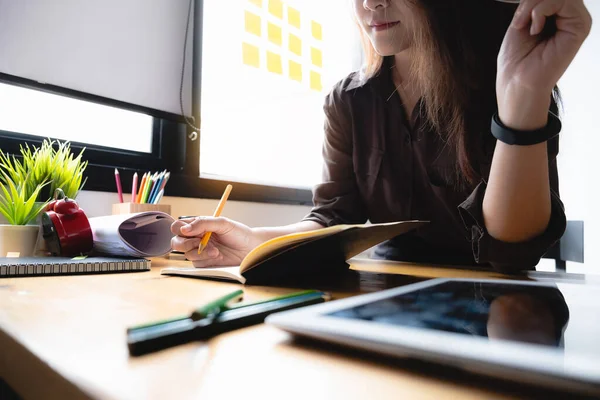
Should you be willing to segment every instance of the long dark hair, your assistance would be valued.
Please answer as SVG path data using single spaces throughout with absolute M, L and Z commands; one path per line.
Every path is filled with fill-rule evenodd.
M 430 128 L 440 133 L 456 155 L 456 172 L 460 182 L 474 184 L 481 179 L 479 168 L 483 160 L 479 160 L 483 140 L 490 137 L 489 130 L 491 118 L 497 107 L 496 90 L 497 58 L 502 43 L 517 6 L 490 0 L 406 0 L 413 4 L 421 20 L 415 32 L 412 50 L 412 77 L 420 86 L 423 93 L 423 111 Z M 384 60 L 375 52 L 370 42 L 363 37 L 363 46 L 365 50 L 365 63 L 362 70 L 364 80 L 376 75 Z

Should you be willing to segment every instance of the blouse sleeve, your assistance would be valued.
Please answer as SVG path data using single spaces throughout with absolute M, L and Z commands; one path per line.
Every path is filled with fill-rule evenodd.
M 566 218 L 563 204 L 559 196 L 557 163 L 556 158 L 559 147 L 558 136 L 548 142 L 549 171 L 551 192 L 551 218 L 546 230 L 541 235 L 526 242 L 514 243 L 503 242 L 495 239 L 489 235 L 485 227 L 483 216 L 483 201 L 486 189 L 486 183 L 482 181 L 467 199 L 459 207 L 459 211 L 466 229 L 469 231 L 475 260 L 479 263 L 489 263 L 497 270 L 504 273 L 512 273 L 524 270 L 530 270 L 534 268 L 549 248 L 561 238 L 566 228 Z
M 325 134 L 322 151 L 323 159 L 322 182 L 313 188 L 313 199 L 314 207 L 304 219 L 317 222 L 324 226 L 343 224 L 365 223 L 367 219 L 366 209 L 357 186 L 353 164 L 353 152 L 351 111 L 348 97 L 345 91 L 345 82 L 343 81 L 336 85 L 330 94 L 326 97 L 324 106 L 325 118 Z

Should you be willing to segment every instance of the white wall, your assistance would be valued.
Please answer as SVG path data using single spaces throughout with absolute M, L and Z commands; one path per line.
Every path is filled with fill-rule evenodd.
M 583 220 L 585 224 L 585 265 L 573 263 L 568 265 L 569 271 L 600 272 L 600 208 L 598 204 L 600 200 L 600 175 L 600 127 L 599 123 L 600 89 L 600 0 L 585 0 L 595 22 L 590 35 L 569 69 L 559 83 L 563 96 L 564 103 L 563 130 L 561 136 L 560 153 L 558 158 L 561 196 L 565 204 L 568 220 Z
M 179 93 L 183 55 L 183 47 L 189 2 L 185 0 L 114 0 L 92 1 L 68 0 L 0 0 L 0 72 L 160 110 L 180 114 L 180 100 Z M 188 33 L 188 42 L 183 102 L 185 112 L 191 114 L 190 102 L 192 46 L 192 28 Z

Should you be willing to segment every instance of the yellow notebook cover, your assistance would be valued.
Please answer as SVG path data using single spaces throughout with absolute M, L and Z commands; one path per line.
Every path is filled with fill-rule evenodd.
M 275 238 L 263 243 L 255 248 L 244 258 L 239 266 L 211 268 L 164 268 L 160 274 L 187 276 L 237 281 L 241 283 L 262 284 L 279 284 L 299 278 L 309 277 L 315 274 L 324 275 L 336 274 L 349 269 L 346 261 L 366 250 L 384 241 L 408 232 L 426 224 L 426 221 L 403 221 L 390 223 L 374 224 L 339 225 L 311 231 L 291 234 Z

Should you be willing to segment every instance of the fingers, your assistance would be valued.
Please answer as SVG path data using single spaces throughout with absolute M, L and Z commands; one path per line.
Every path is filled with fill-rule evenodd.
M 211 239 L 202 253 L 198 255 L 198 248 L 202 238 L 206 232 L 211 232 L 218 235 L 225 235 L 235 228 L 233 221 L 223 217 L 198 217 L 191 219 L 186 219 L 175 221 L 171 226 L 171 232 L 176 236 L 171 239 L 171 246 L 174 250 L 183 252 L 188 260 L 193 261 L 194 266 L 200 268 L 222 265 L 224 261 L 224 256 L 219 249 L 215 246 L 215 242 Z
M 180 232 L 181 227 L 186 225 L 190 222 L 186 222 L 185 220 L 177 220 L 171 224 L 171 230 L 172 234 L 179 236 L 181 236 L 181 230 Z
M 185 253 L 186 259 L 196 262 L 196 261 L 201 262 L 211 262 L 214 264 L 220 258 L 221 254 L 217 248 L 213 246 L 212 248 L 206 249 L 200 254 L 197 253 L 197 248 L 189 251 Z
M 176 236 L 171 239 L 171 246 L 173 250 L 183 252 L 185 253 L 194 249 L 198 249 L 201 239 L 200 237 L 189 238 L 178 236 Z
M 220 235 L 224 235 L 231 231 L 234 227 L 232 221 L 223 217 L 197 217 L 191 222 L 183 225 L 179 227 L 179 235 L 189 237 L 200 236 L 207 232 L 211 232 Z
M 540 3 L 546 0 L 523 0 L 520 4 L 517 10 L 513 19 L 512 26 L 516 29 L 522 29 L 529 25 L 532 20 L 532 12 L 535 7 Z
M 233 228 L 233 224 L 231 220 L 223 217 L 198 217 L 194 218 L 184 219 L 175 221 L 171 226 L 171 231 L 174 235 L 188 237 L 200 236 L 207 232 L 211 232 L 219 234 L 226 234 Z
M 209 242 L 206 248 L 201 254 L 197 254 L 198 249 L 201 239 L 202 238 L 188 238 L 175 236 L 171 241 L 171 246 L 173 250 L 185 253 L 186 258 L 189 260 L 195 260 L 214 259 L 220 255 L 219 251 L 212 242 Z
M 540 34 L 543 30 L 546 23 L 546 18 L 558 14 L 561 9 L 565 4 L 563 0 L 547 0 L 538 4 L 532 11 L 532 24 L 530 30 L 531 36 Z
M 512 23 L 512 27 L 518 29 L 522 29 L 529 26 L 531 36 L 540 34 L 544 29 L 548 17 L 555 16 L 564 21 L 577 21 L 576 25 L 586 25 L 589 29 L 591 26 L 591 18 L 582 0 L 523 0 L 518 8 Z M 578 33 L 576 28 L 573 33 Z M 581 28 L 586 34 L 584 27 Z
M 219 265 L 223 260 L 223 256 L 221 252 L 213 245 L 209 243 L 207 247 L 201 254 L 197 254 L 197 249 L 193 249 L 185 253 L 186 259 L 192 261 L 194 266 L 199 268 Z
M 223 259 L 221 252 L 218 249 L 212 242 L 209 242 L 205 250 L 200 254 L 197 253 L 201 238 L 188 238 L 175 236 L 172 240 L 172 246 L 173 250 L 184 252 L 186 259 L 194 262 L 194 266 L 199 267 L 205 267 L 218 265 Z

